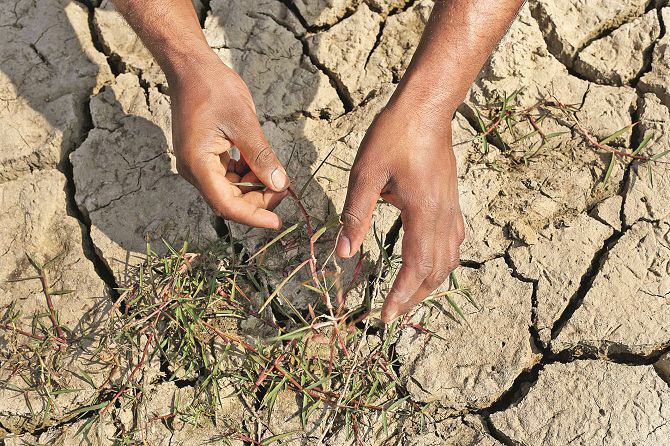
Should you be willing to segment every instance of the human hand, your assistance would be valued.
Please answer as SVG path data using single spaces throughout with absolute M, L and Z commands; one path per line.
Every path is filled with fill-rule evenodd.
M 405 233 L 402 245 L 402 265 L 382 308 L 381 319 L 386 323 L 407 312 L 424 299 L 441 284 L 460 263 L 459 248 L 464 238 L 464 224 L 458 200 L 456 164 L 451 141 L 451 112 L 437 114 L 427 106 L 424 110 L 412 104 L 408 106 L 401 100 L 390 103 L 377 117 L 369 128 L 358 152 L 350 174 L 347 197 L 341 217 L 344 225 L 337 247 L 337 254 L 342 257 L 350 257 L 358 251 L 369 227 L 374 207 L 380 196 L 400 210 Z
M 221 62 L 217 56 L 207 47 L 198 62 L 190 65 L 185 71 L 168 79 L 171 93 L 173 139 L 179 174 L 196 187 L 216 215 L 251 226 L 276 229 L 282 227 L 281 219 L 272 211 L 288 193 L 289 181 L 286 173 L 262 132 L 250 92 L 240 76 Z M 268 188 L 246 187 L 233 184 L 239 182 L 262 183 Z M 240 160 L 230 159 L 230 148 L 237 146 L 241 154 Z

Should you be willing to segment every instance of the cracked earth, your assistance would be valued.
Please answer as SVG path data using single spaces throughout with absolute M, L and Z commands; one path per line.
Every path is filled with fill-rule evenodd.
M 391 439 L 379 438 L 379 426 L 370 426 L 366 444 L 457 445 L 667 445 L 670 432 L 670 163 L 656 163 L 652 186 L 645 164 L 616 162 L 606 187 L 600 186 L 610 155 L 595 151 L 567 123 L 554 124 L 567 132 L 554 147 L 525 166 L 514 162 L 494 140 L 485 156 L 477 135 L 476 113 L 495 93 L 523 88 L 517 99 L 523 107 L 552 96 L 565 103 L 580 103 L 579 118 L 599 140 L 638 120 L 640 124 L 611 143 L 619 147 L 636 147 L 650 133 L 653 140 L 641 153 L 658 153 L 670 149 L 670 37 L 666 32 L 670 11 L 665 0 L 529 0 L 486 65 L 454 118 L 453 129 L 466 234 L 458 276 L 476 298 L 480 308 L 462 304 L 471 326 L 464 326 L 448 305 L 421 306 L 412 317 L 417 322 L 428 320 L 436 335 L 429 339 L 409 328 L 396 341 L 400 376 L 414 401 L 437 403 L 437 417 L 419 433 L 398 431 Z M 134 268 L 145 259 L 147 233 L 154 240 L 215 239 L 221 226 L 194 189 L 176 173 L 171 139 L 169 87 L 161 70 L 108 0 L 98 2 L 9 0 L 0 3 L 0 280 L 0 307 L 4 314 L 13 302 L 24 315 L 42 311 L 41 286 L 33 281 L 8 282 L 34 274 L 26 253 L 42 261 L 61 255 L 52 279 L 62 288 L 77 290 L 54 300 L 64 326 L 102 327 L 119 288 L 132 283 Z M 266 136 L 296 184 L 304 184 L 332 148 L 335 161 L 325 164 L 302 201 L 318 221 L 343 205 L 349 166 L 371 120 L 381 110 L 407 66 L 432 8 L 429 0 L 212 0 L 194 3 L 210 46 L 249 85 Z M 19 397 L 10 387 L 0 387 L 0 444 L 81 444 L 75 434 L 83 422 L 70 413 L 92 395 L 86 392 L 58 395 L 59 406 L 42 419 L 42 400 Z M 201 444 L 216 438 L 216 428 L 171 430 L 156 422 L 149 435 L 152 444 Z M 62 378 L 70 387 L 87 387 L 78 371 L 84 369 L 100 384 L 108 374 L 104 364 L 92 362 L 85 351 L 68 359 Z M 146 378 L 151 384 L 150 407 L 169 407 L 176 391 L 189 393 L 190 386 Z M 301 427 L 295 399 L 287 395 L 268 423 L 282 431 Z M 398 240 L 398 212 L 380 203 L 373 217 L 377 230 Z M 267 232 L 231 224 L 231 232 L 251 253 L 269 238 Z M 247 410 L 231 395 L 222 415 L 243 422 Z M 87 434 L 89 444 L 110 444 L 114 426 Z M 277 209 L 286 225 L 299 220 L 299 212 L 284 203 Z M 15 345 L 7 332 L 0 332 L 3 362 Z M 326 439 L 329 445 L 354 444 L 340 431 Z M 364 244 L 373 259 L 381 254 L 372 236 Z M 310 304 L 295 288 L 295 306 L 301 309 Z M 120 424 L 131 415 L 118 413 Z

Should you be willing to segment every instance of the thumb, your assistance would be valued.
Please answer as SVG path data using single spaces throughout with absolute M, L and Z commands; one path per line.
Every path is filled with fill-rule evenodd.
M 241 130 L 238 137 L 232 142 L 237 146 L 249 167 L 260 181 L 272 191 L 279 192 L 286 190 L 290 183 L 289 178 L 263 133 L 259 123 L 255 117 L 251 120 L 246 129 Z
M 381 188 L 371 180 L 369 174 L 355 174 L 353 169 L 351 175 L 349 182 L 346 200 L 341 217 L 343 228 L 337 243 L 336 251 L 338 255 L 343 258 L 349 258 L 356 254 L 363 242 L 371 221 L 374 208 L 377 202 L 381 192 Z

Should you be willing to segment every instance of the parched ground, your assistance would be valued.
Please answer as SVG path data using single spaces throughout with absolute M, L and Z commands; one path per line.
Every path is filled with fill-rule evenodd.
M 361 435 L 364 444 L 453 445 L 668 445 L 670 432 L 670 157 L 648 162 L 596 148 L 585 135 L 600 141 L 639 120 L 638 125 L 610 140 L 609 145 L 628 155 L 648 137 L 652 138 L 637 155 L 646 159 L 670 149 L 670 37 L 665 33 L 670 11 L 664 0 L 529 0 L 481 73 L 452 122 L 466 235 L 457 276 L 479 305 L 461 304 L 469 326 L 447 305 L 421 305 L 394 341 L 399 379 L 414 403 L 433 403 L 434 413 L 421 429 L 395 424 L 387 436 L 376 418 Z M 171 138 L 169 88 L 158 66 L 109 2 L 5 0 L 0 3 L 0 366 L 0 444 L 84 444 L 75 434 L 86 422 L 75 410 L 90 403 L 98 388 L 131 374 L 133 360 L 115 367 L 99 351 L 119 288 L 132 287 L 146 252 L 146 238 L 203 242 L 216 239 L 224 229 L 193 188 L 176 174 Z M 369 124 L 384 105 L 407 66 L 432 7 L 431 0 L 212 0 L 194 2 L 210 46 L 246 80 L 257 106 L 262 128 L 296 184 L 301 185 L 319 168 L 302 201 L 314 220 L 322 221 L 342 208 L 349 166 Z M 30 388 L 34 381 L 44 382 L 44 364 L 32 362 L 28 372 L 14 368 L 25 353 L 26 334 L 49 318 L 49 304 L 59 312 L 58 325 L 93 335 L 65 353 L 49 387 L 78 390 L 45 397 Z M 539 134 L 515 143 L 501 124 L 482 138 L 482 127 L 497 125 L 493 102 L 520 89 L 514 100 L 518 111 L 544 100 L 576 105 L 576 113 L 544 118 L 542 133 L 560 133 L 538 150 Z M 267 432 L 309 431 L 291 444 L 355 444 L 356 439 L 341 429 L 322 437 L 318 417 L 301 425 L 297 400 L 281 394 L 274 412 L 262 423 Z M 175 428 L 157 420 L 143 426 L 148 444 L 198 444 L 220 441 L 221 426 Z M 146 413 L 160 412 L 194 392 L 187 378 L 174 383 L 156 369 L 142 374 L 147 383 Z M 132 423 L 133 411 L 115 406 L 109 423 L 86 433 L 86 444 L 114 444 L 114 437 Z M 375 214 L 375 228 L 398 254 L 402 235 L 394 208 L 380 203 Z M 240 403 L 230 390 L 216 416 L 243 425 L 257 413 Z M 273 235 L 231 224 L 230 233 L 252 253 Z M 293 282 L 295 307 L 306 311 L 310 304 L 299 274 Z M 288 200 L 277 209 L 287 226 L 300 219 L 299 210 Z M 53 259 L 43 273 L 52 290 L 74 290 L 48 296 L 38 276 L 41 266 Z M 381 255 L 373 235 L 364 244 L 372 264 Z M 277 271 L 305 259 L 289 256 L 275 264 Z M 519 120 L 519 131 L 533 132 L 531 121 Z M 431 337 L 411 327 L 428 322 Z

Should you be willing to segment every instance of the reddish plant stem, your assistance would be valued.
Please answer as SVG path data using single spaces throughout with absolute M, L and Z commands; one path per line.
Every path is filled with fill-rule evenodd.
M 126 382 L 122 387 L 107 405 L 99 414 L 101 419 L 107 411 L 126 390 L 128 383 L 130 383 L 137 372 L 144 364 L 147 352 L 150 345 L 154 337 L 154 333 L 151 333 L 148 338 L 145 345 L 140 362 L 136 366 L 132 371 L 128 378 Z
M 540 135 L 543 141 L 547 138 L 545 133 L 540 127 L 534 118 L 530 115 L 526 115 L 527 118 L 531 124 L 531 125 Z
M 231 283 L 240 294 L 250 303 L 251 303 L 251 300 L 249 298 L 239 286 L 232 280 L 228 277 L 227 278 L 228 282 Z
M 263 443 L 260 442 L 246 436 L 240 433 L 236 433 L 235 436 L 237 438 L 240 440 L 251 443 L 257 445 L 264 446 Z
M 620 156 L 636 159 L 642 161 L 650 161 L 650 157 L 635 155 L 618 150 L 606 144 L 599 143 L 596 138 L 589 133 L 575 116 L 571 116 L 572 119 L 577 129 L 588 142 L 597 149 L 604 150 Z M 564 111 L 571 108 L 571 107 L 565 105 L 558 101 L 541 101 L 531 108 L 536 108 L 542 106 L 561 109 L 559 110 Z M 521 113 L 524 114 L 528 112 L 526 111 Z
M 485 132 L 482 137 L 484 137 L 488 136 L 491 132 L 497 128 L 502 121 L 503 118 L 509 115 L 509 111 L 504 112 L 506 113 L 500 115 L 497 119 L 497 120 L 493 122 Z
M 68 342 L 65 336 L 61 326 L 58 324 L 55 310 L 51 296 L 51 293 L 45 269 L 40 269 L 40 280 L 43 288 L 43 292 L 46 298 L 47 306 L 49 310 L 49 315 L 53 325 L 56 329 L 58 334 L 58 338 L 64 342 Z
M 596 138 L 591 135 L 583 126 L 580 121 L 573 116 L 572 119 L 578 130 L 591 145 L 597 149 L 604 150 L 619 156 L 626 157 L 642 161 L 651 161 L 650 157 L 636 155 L 618 150 L 606 144 L 599 143 Z M 527 117 L 532 126 L 541 136 L 543 140 L 546 139 L 546 135 L 533 117 L 528 114 L 539 107 L 556 108 L 562 111 L 573 108 L 558 101 L 549 101 L 542 100 L 518 113 Z M 498 126 L 502 120 L 504 116 L 510 113 L 506 111 L 505 115 L 499 116 L 497 120 L 492 124 L 483 135 L 486 136 Z
M 176 414 L 166 414 L 168 415 L 156 416 L 152 416 L 154 417 L 150 418 L 150 421 L 155 421 L 162 420 L 170 418 L 176 417 Z
M 45 341 L 45 338 L 41 336 L 32 334 L 28 332 L 19 329 L 10 325 L 4 324 L 0 324 L 0 328 L 10 331 L 16 332 L 17 333 L 37 340 L 44 341 Z
M 310 271 L 315 288 L 320 289 L 322 285 L 319 283 L 317 270 L 314 243 L 314 234 L 308 214 L 294 190 L 292 186 L 289 188 L 289 192 L 294 199 L 306 223 L 309 239 L 310 237 Z M 338 323 L 333 312 L 333 310 L 327 291 L 322 292 L 322 299 L 328 310 L 330 315 L 333 320 L 333 325 L 344 352 L 347 357 L 349 356 L 345 341 L 344 340 L 339 332 Z
M 327 392 L 314 388 L 307 391 L 301 387 L 297 387 L 293 384 L 287 387 L 293 390 L 308 394 L 311 398 L 316 398 L 329 404 L 339 409 L 344 409 L 363 408 L 381 411 L 384 409 L 380 406 L 368 405 L 356 400 L 351 400 L 352 405 L 346 405 L 338 404 L 336 400 L 331 399 L 330 397 L 338 399 L 339 395 L 332 392 Z
M 349 401 L 356 407 L 361 407 L 381 411 L 383 410 L 383 407 L 379 406 L 366 404 L 356 399 L 353 399 Z M 316 390 L 315 391 L 334 398 L 339 398 L 340 394 L 334 392 L 321 390 L 317 386 L 312 390 Z M 349 408 L 353 406 L 340 406 L 340 408 Z
M 627 157 L 635 159 L 642 161 L 650 161 L 650 157 L 635 155 L 621 151 L 619 151 L 612 147 L 606 144 L 602 144 L 598 142 L 596 138 L 586 131 L 586 130 L 578 120 L 573 118 L 574 121 L 577 128 L 580 132 L 587 140 L 593 146 L 598 149 L 607 151 L 620 156 Z
M 359 445 L 360 446 L 365 446 L 365 445 L 361 439 L 361 438 L 356 417 L 353 413 L 352 415 L 352 423 L 355 433 L 357 441 Z
M 237 342 L 243 346 L 248 350 L 258 355 L 262 359 L 266 361 L 270 361 L 259 353 L 257 349 L 256 349 L 247 342 L 233 336 L 228 335 L 222 332 L 215 327 L 208 323 L 204 321 L 200 321 L 201 324 L 211 329 L 221 338 L 226 342 L 230 342 L 232 341 Z
M 97 389 L 97 392 L 99 392 L 109 383 L 110 383 L 112 378 L 118 369 L 119 368 L 118 364 L 116 364 L 110 373 L 108 377 L 104 383 Z
M 253 393 L 264 381 L 267 374 L 272 372 L 283 359 L 287 355 L 287 351 L 276 358 L 270 366 L 263 369 L 257 380 L 255 381 L 254 385 L 249 393 Z M 295 344 L 295 340 L 291 340 L 284 350 L 288 351 L 291 346 Z
M 351 281 L 350 280 L 349 288 L 353 287 L 358 280 L 363 266 L 364 262 L 366 256 L 361 249 L 359 260 L 353 274 Z
M 261 317 L 258 313 L 250 309 L 244 307 L 238 303 L 233 301 L 221 288 L 216 292 L 230 304 L 241 310 L 247 314 L 252 316 L 270 326 L 276 329 L 280 329 L 280 327 L 275 323 L 271 321 Z

